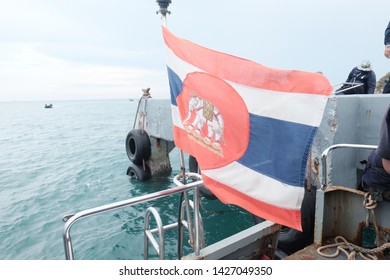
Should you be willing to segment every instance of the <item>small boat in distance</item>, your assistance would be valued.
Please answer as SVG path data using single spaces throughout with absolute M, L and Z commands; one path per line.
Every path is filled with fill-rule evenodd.
M 44 108 L 53 108 L 53 104 L 45 104 Z

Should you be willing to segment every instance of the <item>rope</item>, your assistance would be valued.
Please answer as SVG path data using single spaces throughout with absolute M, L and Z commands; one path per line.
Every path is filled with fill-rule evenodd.
M 355 260 L 357 253 L 362 259 L 369 260 L 377 260 L 378 258 L 376 255 L 389 248 L 390 248 L 390 243 L 385 243 L 378 247 L 372 249 L 368 249 L 360 247 L 354 244 L 348 242 L 345 238 L 341 236 L 337 236 L 335 239 L 335 243 L 333 244 L 322 246 L 317 249 L 318 254 L 324 257 L 330 258 L 334 258 L 338 256 L 341 252 L 346 255 L 348 260 Z M 366 226 L 370 226 L 369 225 L 370 216 L 372 216 L 376 235 L 376 239 L 375 244 L 378 246 L 380 242 L 379 229 L 376 221 L 375 210 L 377 203 L 368 192 L 364 195 L 363 206 L 367 209 Z M 336 251 L 332 254 L 327 254 L 323 252 L 323 250 L 336 247 Z
M 312 174 L 311 176 L 312 168 L 312 149 L 310 149 L 308 160 L 307 175 L 307 190 L 309 190 L 310 191 L 312 186 L 311 182 L 312 178 L 311 179 Z
M 376 215 L 374 210 L 377 206 L 377 201 L 373 199 L 370 193 L 368 191 L 364 196 L 363 205 L 367 210 L 366 223 L 367 228 L 369 225 L 370 216 L 372 216 L 373 224 L 375 229 L 376 237 L 375 243 L 378 247 L 380 241 L 379 236 L 379 230 L 376 219 Z
M 345 238 L 341 236 L 337 236 L 335 239 L 336 244 L 333 244 L 322 246 L 317 249 L 318 254 L 324 257 L 330 258 L 334 258 L 338 256 L 342 251 L 346 255 L 348 260 L 355 260 L 357 253 L 362 259 L 369 260 L 376 260 L 379 258 L 375 255 L 389 248 L 390 248 L 390 243 L 386 243 L 381 246 L 376 248 L 370 249 L 363 248 L 348 242 Z M 332 247 L 336 247 L 336 251 L 332 254 L 327 254 L 321 251 L 330 248 L 334 248 Z

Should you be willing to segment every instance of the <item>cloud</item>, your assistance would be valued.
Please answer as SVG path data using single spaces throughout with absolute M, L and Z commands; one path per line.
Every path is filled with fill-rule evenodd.
M 46 0 L 15 0 L 3 2 L 0 11 L 0 55 L 0 83 L 2 87 L 0 101 L 17 100 L 124 98 L 141 94 L 141 87 L 151 87 L 157 96 L 168 99 L 164 51 L 160 31 L 158 27 L 159 18 L 154 12 L 157 7 L 155 3 L 144 4 L 137 8 L 148 11 L 145 17 L 143 12 L 131 14 L 134 3 L 119 1 L 120 7 L 104 1 L 82 1 L 70 0 L 65 2 Z M 144 26 L 156 25 L 155 34 L 148 34 Z
M 0 13 L 0 81 L 2 86 L 0 100 L 43 99 L 53 98 L 66 99 L 94 98 L 93 91 L 97 98 L 114 98 L 132 94 L 146 85 L 154 90 L 156 96 L 167 98 L 169 89 L 166 73 L 164 50 L 160 26 L 160 16 L 156 16 L 157 4 L 154 0 L 140 1 L 117 0 L 113 3 L 105 0 L 84 1 L 74 0 L 63 1 L 41 0 L 13 0 L 2 2 Z M 244 0 L 238 6 L 235 1 L 223 0 L 198 0 L 194 6 L 191 1 L 174 0 L 169 8 L 173 12 L 168 18 L 168 27 L 178 36 L 209 48 L 246 58 L 271 67 L 283 69 L 297 69 L 309 71 L 322 71 L 333 84 L 343 81 L 351 68 L 365 58 L 371 61 L 379 78 L 389 71 L 388 61 L 383 57 L 383 31 L 388 22 L 388 10 L 383 7 L 383 0 L 374 0 L 367 5 L 367 1 L 356 0 L 351 7 L 350 1 L 328 0 L 299 0 L 295 1 L 283 0 L 268 1 Z
M 151 87 L 157 89 L 162 88 L 162 84 L 167 82 L 165 78 L 165 68 L 160 71 L 155 71 L 151 69 L 122 66 L 111 64 L 84 63 L 76 60 L 67 60 L 48 55 L 39 51 L 39 46 L 32 44 L 22 44 L 16 43 L 0 45 L 0 83 L 5 91 L 0 96 L 0 101 L 25 100 L 47 100 L 70 99 L 128 98 L 130 96 L 134 97 L 141 93 L 141 88 L 150 86 L 151 80 L 161 80 L 161 84 L 156 85 Z

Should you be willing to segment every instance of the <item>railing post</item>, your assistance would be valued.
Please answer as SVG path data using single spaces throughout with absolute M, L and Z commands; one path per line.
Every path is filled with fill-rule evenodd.
M 199 191 L 198 188 L 195 188 L 194 191 L 194 214 L 195 234 L 195 255 L 198 256 L 199 256 L 201 247 L 200 244 L 200 211 L 199 207 L 200 201 Z
M 66 260 L 73 260 L 73 251 L 71 238 L 70 233 L 70 228 L 68 228 L 68 230 L 64 233 L 63 238 L 65 252 L 65 256 Z
M 154 207 L 149 207 L 146 211 L 145 217 L 144 230 L 144 259 L 147 260 L 148 258 L 148 241 L 150 240 L 153 246 L 157 252 L 161 260 L 165 260 L 165 249 L 164 230 L 161 218 L 157 211 Z M 159 237 L 159 243 L 157 244 L 153 235 L 150 231 L 149 229 L 150 221 L 150 217 L 151 213 L 153 215 L 156 221 Z

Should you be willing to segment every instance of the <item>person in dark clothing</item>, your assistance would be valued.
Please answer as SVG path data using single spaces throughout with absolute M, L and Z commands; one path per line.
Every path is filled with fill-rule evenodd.
M 369 192 L 373 196 L 375 200 L 382 200 L 390 201 L 390 105 L 389 105 L 382 120 L 379 133 L 379 143 L 377 148 L 369 154 L 362 177 L 362 185 L 363 189 Z M 390 58 L 390 21 L 385 31 L 384 42 L 385 47 L 384 52 L 385 57 Z M 385 85 L 383 93 L 390 93 L 390 80 Z
M 390 201 L 390 105 L 389 105 L 383 118 L 380 128 L 379 139 L 379 143 L 377 149 L 373 151 L 369 154 L 365 169 L 362 176 L 362 181 L 363 189 L 370 192 L 374 199 L 378 201 L 383 200 Z
M 390 21 L 385 31 L 384 42 L 385 46 L 384 55 L 388 58 L 390 58 Z
M 390 22 L 389 22 L 387 27 L 385 31 L 384 42 L 385 47 L 384 52 L 385 57 L 390 58 Z M 383 93 L 390 93 L 390 78 L 385 85 L 384 88 Z
M 351 70 L 346 81 L 341 88 L 337 90 L 337 95 L 342 94 L 346 95 L 355 94 L 373 94 L 375 90 L 376 84 L 376 77 L 375 72 L 371 69 L 371 64 L 368 60 L 364 60 L 361 64 Z M 361 84 L 361 86 L 357 86 L 355 85 Z

